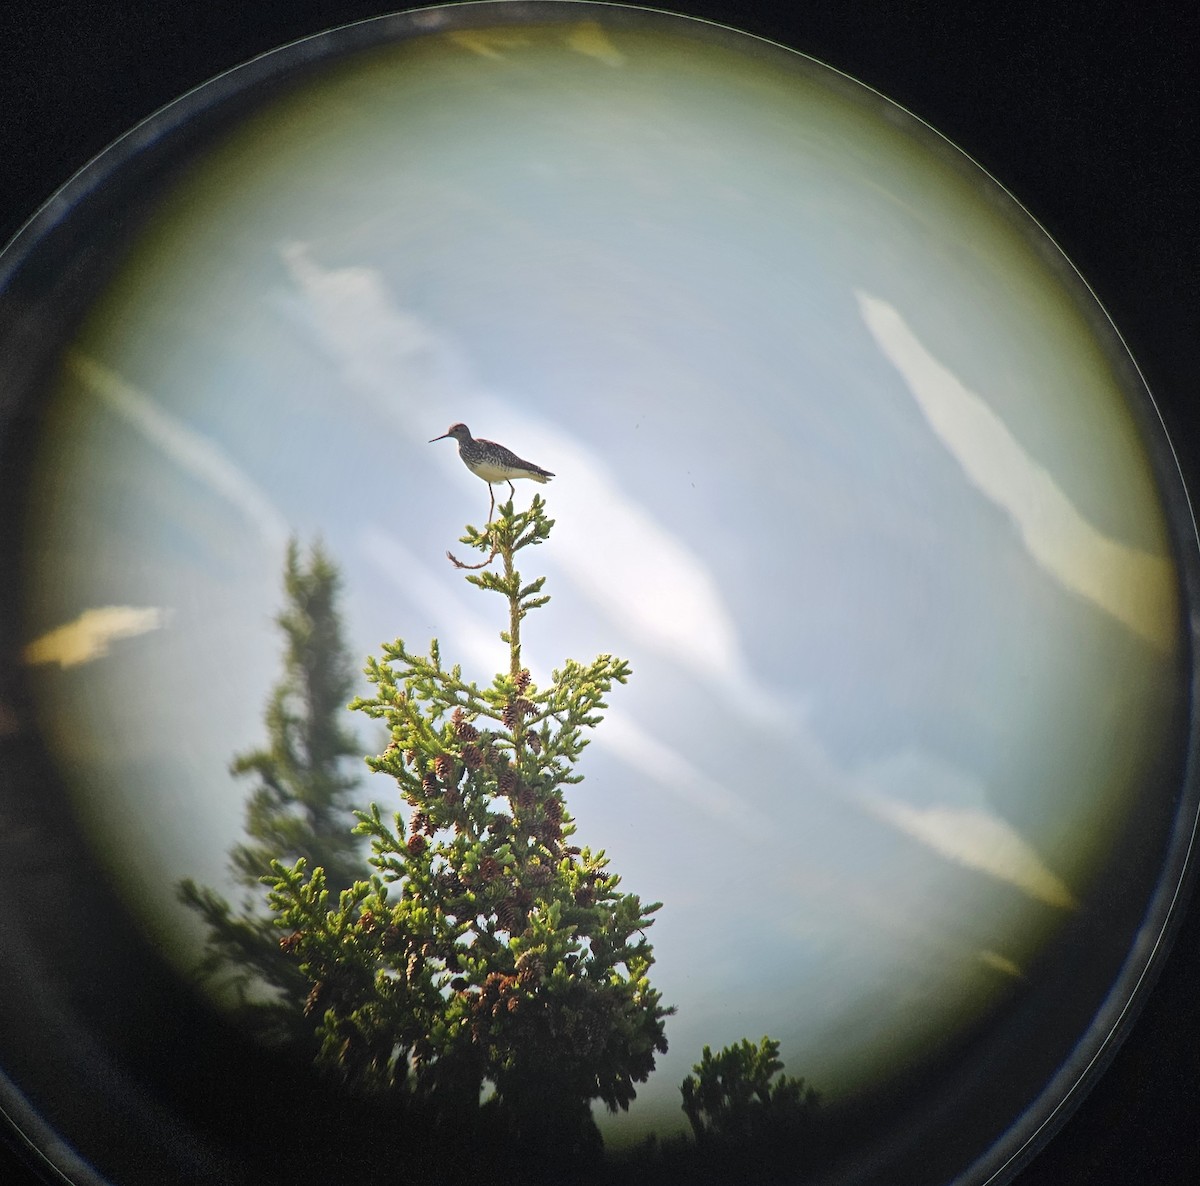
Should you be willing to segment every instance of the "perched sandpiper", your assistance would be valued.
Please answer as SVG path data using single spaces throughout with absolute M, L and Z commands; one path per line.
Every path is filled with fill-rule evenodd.
M 541 483 L 547 482 L 554 474 L 530 462 L 524 460 L 502 445 L 487 439 L 473 437 L 467 425 L 456 422 L 443 435 L 432 439 L 429 443 L 452 437 L 457 441 L 460 458 L 470 471 L 488 483 L 491 500 L 488 521 L 490 523 L 494 508 L 493 484 L 507 481 L 514 496 L 513 479 L 525 478 Z

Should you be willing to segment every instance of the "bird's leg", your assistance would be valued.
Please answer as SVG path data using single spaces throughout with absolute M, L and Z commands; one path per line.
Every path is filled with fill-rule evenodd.
M 491 483 L 489 483 L 489 489 L 490 503 L 488 520 L 488 524 L 490 525 L 494 511 L 495 502 L 494 499 L 494 489 Z

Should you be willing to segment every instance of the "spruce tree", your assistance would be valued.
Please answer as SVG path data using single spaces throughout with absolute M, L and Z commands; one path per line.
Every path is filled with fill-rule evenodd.
M 780 1042 L 765 1035 L 757 1045 L 746 1039 L 724 1048 L 716 1055 L 705 1045 L 699 1062 L 681 1084 L 682 1104 L 698 1145 L 709 1153 L 721 1148 L 741 1155 L 753 1148 L 760 1156 L 769 1151 L 796 1156 L 799 1141 L 807 1134 L 820 1095 L 800 1078 L 783 1074 L 784 1066 L 778 1056 Z
M 256 779 L 246 807 L 245 841 L 231 850 L 230 871 L 244 892 L 236 908 L 214 890 L 187 879 L 179 887 L 180 898 L 203 918 L 209 932 L 200 974 L 228 997 L 244 1022 L 266 1039 L 292 1040 L 304 1031 L 296 1018 L 309 987 L 293 962 L 281 952 L 263 881 L 276 858 L 292 862 L 301 858 L 324 869 L 328 883 L 339 890 L 353 883 L 366 869 L 362 843 L 352 833 L 351 801 L 361 782 L 347 762 L 361 759 L 361 746 L 346 725 L 345 707 L 353 689 L 352 667 L 343 639 L 339 608 L 340 576 L 336 566 L 317 543 L 305 561 L 295 540 L 288 547 L 284 573 L 285 606 L 276 619 L 285 641 L 282 678 L 271 694 L 264 716 L 268 745 L 235 757 L 230 768 L 235 777 Z
M 356 1090 L 400 1096 L 458 1143 L 486 1131 L 490 1151 L 597 1152 L 600 1143 L 589 1105 L 599 1099 L 611 1110 L 627 1108 L 665 1048 L 664 1019 L 670 1012 L 648 980 L 654 957 L 645 933 L 658 906 L 621 891 L 604 852 L 577 846 L 563 791 L 582 779 L 574 768 L 612 688 L 630 674 L 627 662 L 604 654 L 587 664 L 568 659 L 540 689 L 522 660 L 522 625 L 529 612 L 547 604 L 541 577 L 526 582 L 515 567 L 518 552 L 546 541 L 553 525 L 539 496 L 526 512 L 515 513 L 511 499 L 482 531 L 468 526 L 463 542 L 500 564 L 465 578 L 506 601 L 508 668 L 483 687 L 444 663 L 436 638 L 422 656 L 397 639 L 366 667 L 375 692 L 351 706 L 385 723 L 391 737 L 384 752 L 367 760 L 370 768 L 393 778 L 406 810 L 387 814 L 376 804 L 360 814 L 356 832 L 370 839 L 372 873 L 340 892 L 332 874 L 309 859 L 275 863 L 271 897 L 287 950 L 310 984 L 306 1008 L 319 1044 L 318 1063 Z

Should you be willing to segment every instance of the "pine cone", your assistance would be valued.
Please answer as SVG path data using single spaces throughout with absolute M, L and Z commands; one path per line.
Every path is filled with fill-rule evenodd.
M 528 669 L 522 669 L 515 678 L 515 684 L 519 692 L 524 692 L 529 687 L 531 680 L 531 676 Z
M 451 756 L 447 754 L 439 754 L 435 761 L 435 769 L 437 776 L 444 784 L 451 785 L 457 782 L 458 773 L 456 764 Z
M 505 977 L 500 972 L 492 972 L 487 977 L 475 1005 L 476 1009 L 481 1013 L 490 1011 L 497 1003 L 504 987 Z
M 516 769 L 510 764 L 501 769 L 497 778 L 497 786 L 500 794 L 510 798 L 519 785 Z
M 282 952 L 289 955 L 303 940 L 303 932 L 299 929 L 279 940 L 279 946 Z
M 526 737 L 526 742 L 530 750 L 536 755 L 540 753 L 542 748 L 542 743 L 538 734 L 532 732 Z
M 540 954 L 530 951 L 525 951 L 518 959 L 516 963 L 518 982 L 525 986 L 538 985 L 543 978 L 545 969 L 544 962 Z
M 526 920 L 526 914 L 513 896 L 505 899 L 498 904 L 496 911 L 498 921 L 503 929 L 512 934 L 516 934 L 524 927 Z
M 427 842 L 424 836 L 417 832 L 409 838 L 406 847 L 410 855 L 414 856 L 418 856 L 424 852 L 427 847 Z
M 479 769 L 483 762 L 482 756 L 478 746 L 470 744 L 464 747 L 462 753 L 463 760 L 466 767 L 471 770 Z

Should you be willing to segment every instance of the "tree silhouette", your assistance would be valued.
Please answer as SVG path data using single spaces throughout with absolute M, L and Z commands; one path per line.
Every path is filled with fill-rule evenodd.
M 784 1064 L 778 1059 L 779 1042 L 764 1036 L 757 1047 L 746 1038 L 714 1055 L 706 1045 L 701 1060 L 682 1084 L 683 1108 L 699 1146 L 710 1149 L 716 1146 L 729 1148 L 791 1145 L 804 1134 L 820 1098 L 816 1091 L 805 1086 L 804 1079 L 783 1075 Z
M 345 707 L 353 691 L 352 667 L 343 640 L 339 607 L 339 571 L 318 543 L 304 560 L 294 539 L 288 546 L 284 575 L 285 607 L 275 619 L 285 639 L 283 677 L 272 692 L 264 716 L 268 739 L 266 747 L 234 757 L 231 773 L 256 780 L 246 806 L 245 841 L 231 850 L 230 869 L 244 893 L 236 909 L 220 894 L 189 879 L 180 882 L 179 897 L 202 917 L 209 933 L 199 974 L 231 1002 L 240 1019 L 261 1037 L 274 1041 L 294 1040 L 306 1031 L 298 1019 L 309 986 L 293 961 L 281 951 L 263 880 L 276 860 L 304 860 L 323 869 L 328 884 L 338 890 L 352 884 L 366 869 L 362 844 L 352 833 L 351 799 L 362 783 L 348 768 L 349 759 L 361 760 L 361 746 L 346 725 Z
M 599 1150 L 600 1140 L 589 1105 L 599 1099 L 611 1110 L 627 1108 L 666 1047 L 663 1019 L 670 1013 L 648 979 L 654 956 L 644 933 L 659 906 L 621 892 L 604 852 L 575 846 L 563 789 L 582 780 L 574 768 L 614 683 L 626 682 L 628 663 L 605 654 L 586 664 L 568 660 L 540 690 L 522 661 L 521 627 L 527 613 L 546 604 L 542 577 L 525 583 L 514 564 L 518 552 L 546 541 L 553 525 L 539 496 L 527 512 L 515 513 L 511 499 L 482 531 L 470 527 L 461 541 L 500 563 L 500 571 L 472 571 L 466 580 L 507 602 L 508 669 L 482 687 L 444 665 L 436 639 L 422 657 L 397 640 L 366 668 L 376 692 L 351 706 L 387 724 L 390 743 L 368 766 L 393 778 L 408 812 L 387 817 L 377 804 L 359 815 L 358 833 L 370 839 L 372 874 L 338 893 L 335 879 L 307 858 L 273 864 L 271 902 L 285 936 L 282 943 L 310 984 L 306 1007 L 319 1046 L 318 1063 L 360 1091 L 400 1094 L 459 1142 L 486 1131 L 492 1150 L 568 1154 Z

